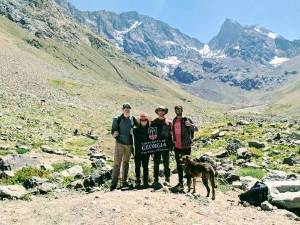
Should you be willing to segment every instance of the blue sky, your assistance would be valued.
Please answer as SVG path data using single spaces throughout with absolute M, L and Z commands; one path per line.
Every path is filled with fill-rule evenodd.
M 142 14 L 150 16 L 163 21 L 185 33 L 190 36 L 198 38 L 201 42 L 206 42 L 216 35 L 225 19 L 228 18 L 235 20 L 244 25 L 250 25 L 257 24 L 273 31 L 285 37 L 290 40 L 300 39 L 300 0 L 68 0 L 79 9 L 93 11 L 105 9 L 119 13 L 129 11 L 136 11 Z

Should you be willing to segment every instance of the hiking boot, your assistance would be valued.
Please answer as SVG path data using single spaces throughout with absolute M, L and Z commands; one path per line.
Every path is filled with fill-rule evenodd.
M 151 186 L 147 183 L 149 182 L 147 182 L 143 184 L 143 189 L 146 189 L 150 187 Z
M 171 188 L 170 189 L 171 192 L 176 193 L 183 193 L 184 191 L 184 187 L 183 183 L 179 182 L 181 183 L 179 183 L 175 186 Z
M 128 183 L 129 182 L 123 182 L 121 189 L 121 191 L 123 191 L 132 190 L 133 189 L 133 185 Z
M 135 187 L 137 189 L 142 189 L 141 181 L 139 180 L 137 180 Z
M 112 184 L 110 187 L 110 191 L 112 191 L 116 189 L 117 187 L 117 185 L 116 184 Z
M 162 188 L 163 186 L 158 182 L 154 182 L 152 185 L 152 186 L 154 190 L 158 190 Z

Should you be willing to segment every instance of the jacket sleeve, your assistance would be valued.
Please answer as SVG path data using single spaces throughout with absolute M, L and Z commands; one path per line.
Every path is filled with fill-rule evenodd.
M 189 122 L 193 124 L 192 126 L 192 130 L 195 132 L 196 131 L 198 131 L 198 126 L 194 124 L 194 122 L 189 118 L 188 117 Z
M 118 118 L 116 116 L 113 120 L 112 125 L 111 134 L 112 134 L 116 131 L 118 131 L 118 126 L 117 122 Z

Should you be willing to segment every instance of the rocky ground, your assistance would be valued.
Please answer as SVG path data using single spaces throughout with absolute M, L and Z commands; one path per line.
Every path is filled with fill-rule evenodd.
M 262 224 L 297 224 L 299 219 L 296 214 L 298 209 L 294 206 L 290 209 L 291 198 L 295 205 L 299 204 L 297 193 L 297 182 L 299 182 L 299 135 L 299 125 L 297 121 L 282 121 L 278 120 L 271 122 L 265 119 L 242 118 L 236 116 L 236 120 L 221 122 L 205 128 L 196 134 L 193 155 L 198 161 L 204 161 L 212 164 L 218 172 L 218 178 L 217 201 L 205 197 L 205 190 L 199 181 L 200 190 L 197 195 L 172 193 L 167 186 L 156 192 L 151 189 L 107 192 L 111 177 L 111 169 L 112 161 L 108 150 L 103 147 L 102 140 L 95 140 L 97 135 L 73 134 L 75 138 L 86 138 L 94 141 L 86 146 L 80 151 L 67 151 L 63 149 L 58 149 L 42 144 L 39 149 L 26 150 L 26 145 L 15 148 L 1 146 L 1 152 L 13 151 L 0 158 L 1 177 L 0 182 L 0 196 L 5 201 L 0 202 L 1 213 L 4 217 L 0 224 L 129 224 Z M 266 182 L 273 182 L 278 181 L 282 184 L 292 184 L 289 191 L 290 196 L 278 202 L 274 197 L 265 202 L 261 206 L 255 207 L 246 202 L 240 202 L 238 195 L 250 189 L 259 180 Z M 172 185 L 176 184 L 176 170 L 173 170 Z M 134 182 L 133 164 L 130 173 L 130 181 Z M 175 168 L 173 155 L 171 167 Z

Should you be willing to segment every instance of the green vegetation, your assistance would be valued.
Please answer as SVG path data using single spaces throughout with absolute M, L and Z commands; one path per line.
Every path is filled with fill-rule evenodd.
M 0 179 L 0 184 L 8 184 L 6 185 L 13 184 L 23 184 L 25 180 L 32 178 L 34 176 L 40 177 L 43 178 L 50 179 L 50 171 L 42 170 L 37 168 L 31 167 L 25 167 L 27 168 L 23 168 L 17 171 L 16 170 L 15 176 L 10 178 L 6 178 Z
M 240 176 L 249 176 L 254 177 L 258 179 L 262 179 L 265 175 L 265 173 L 262 169 L 258 169 L 246 167 L 247 168 L 241 168 L 238 170 L 237 171 L 237 175 Z
M 64 140 L 63 145 L 64 150 L 72 154 L 82 156 L 86 155 L 87 153 L 88 148 L 96 143 L 96 140 L 91 139 L 86 137 L 74 137 Z
M 65 161 L 64 162 L 60 162 L 58 163 L 52 164 L 53 169 L 54 167 L 54 172 L 60 172 L 64 170 L 68 169 L 75 165 L 73 162 Z

